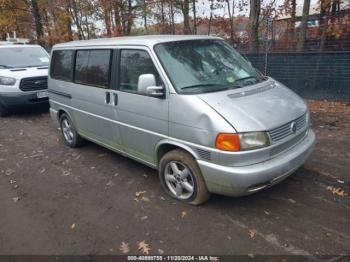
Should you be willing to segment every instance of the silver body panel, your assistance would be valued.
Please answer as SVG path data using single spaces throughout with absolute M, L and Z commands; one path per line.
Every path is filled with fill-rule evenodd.
M 80 135 L 110 149 L 128 156 L 155 168 L 158 168 L 158 152 L 164 147 L 170 146 L 182 148 L 195 157 L 210 192 L 234 196 L 252 193 L 269 186 L 285 178 L 303 164 L 311 152 L 316 138 L 307 123 L 294 133 L 286 136 L 267 147 L 248 151 L 232 152 L 222 151 L 215 148 L 215 140 L 218 133 L 229 133 L 273 130 L 306 114 L 308 109 L 304 101 L 286 87 L 270 78 L 264 82 L 239 89 L 196 95 L 183 95 L 176 92 L 153 50 L 154 45 L 162 42 L 214 38 L 205 36 L 146 36 L 71 42 L 54 46 L 53 50 L 93 48 L 130 49 L 142 49 L 148 52 L 164 84 L 166 91 L 165 98 L 160 98 L 114 90 L 97 88 L 49 78 L 51 115 L 57 121 L 60 112 L 67 112 L 72 119 Z M 118 105 L 105 102 L 106 92 L 118 95 Z M 262 186 L 253 188 L 257 183 Z

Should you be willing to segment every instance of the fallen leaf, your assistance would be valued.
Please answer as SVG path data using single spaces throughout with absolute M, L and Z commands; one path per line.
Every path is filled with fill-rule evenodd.
M 138 197 L 146 193 L 146 191 L 139 191 L 135 193 L 135 196 Z
M 16 197 L 12 198 L 15 203 L 19 201 L 21 199 L 19 197 Z
M 148 219 L 148 216 L 142 216 L 141 219 L 141 221 Z
M 144 240 L 138 243 L 138 250 L 139 250 L 144 254 L 148 255 L 150 250 L 151 250 L 150 245 L 145 242 L 145 240 Z
M 76 225 L 74 222 L 71 226 L 71 229 L 74 229 Z
M 288 201 L 294 204 L 297 202 L 293 199 L 289 198 Z
M 69 176 L 71 173 L 68 171 L 63 171 L 63 176 Z
M 164 250 L 160 249 L 158 249 L 158 253 L 160 254 L 164 254 Z
M 114 182 L 111 180 L 105 185 L 108 186 L 114 186 Z
M 249 231 L 249 235 L 251 238 L 255 238 L 255 237 L 257 233 L 258 232 L 254 229 L 250 229 Z
M 146 179 L 148 176 L 145 172 L 143 175 Z
M 187 216 L 187 211 L 182 211 L 181 214 L 181 218 L 185 218 L 183 217 Z
M 5 173 L 5 175 L 9 176 L 14 173 L 16 172 L 12 169 L 7 169 Z
M 119 248 L 121 252 L 125 254 L 129 252 L 130 251 L 129 244 L 124 242 L 122 242 Z
M 346 197 L 348 195 L 345 191 L 340 188 L 337 188 L 332 186 L 328 186 L 326 189 L 332 193 L 333 195 L 337 195 L 342 197 Z
M 150 199 L 148 197 L 144 196 L 142 196 L 141 200 L 145 202 L 150 202 Z

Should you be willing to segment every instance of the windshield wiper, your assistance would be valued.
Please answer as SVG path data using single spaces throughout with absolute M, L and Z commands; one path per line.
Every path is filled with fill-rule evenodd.
M 249 77 L 245 77 L 235 80 L 235 82 L 242 81 L 250 79 L 254 79 L 257 80 L 257 77 L 253 76 L 247 76 Z
M 181 90 L 186 89 L 194 88 L 203 87 L 215 86 L 220 87 L 224 87 L 228 88 L 228 86 L 219 84 L 210 83 L 208 84 L 199 84 L 186 86 L 181 88 Z
M 36 67 L 45 67 L 43 66 L 47 67 L 47 65 L 31 65 L 29 66 L 23 66 L 23 68 L 27 68 Z
M 0 67 L 5 68 L 13 68 L 13 67 L 5 65 L 0 65 Z

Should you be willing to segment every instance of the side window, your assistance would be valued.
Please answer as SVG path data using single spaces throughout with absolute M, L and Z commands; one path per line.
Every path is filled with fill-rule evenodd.
M 108 88 L 109 80 L 110 63 L 111 55 L 111 50 L 78 50 L 76 55 L 75 72 L 75 82 L 78 83 L 95 86 L 103 88 Z
M 122 91 L 137 93 L 138 87 L 138 80 L 140 75 L 145 74 L 154 74 L 155 76 L 157 85 L 161 85 L 160 77 L 155 67 L 151 58 L 147 52 L 143 50 L 121 50 L 120 61 L 120 73 L 119 77 L 120 89 Z
M 65 80 L 70 81 L 71 79 L 72 65 L 73 55 L 73 51 L 71 50 L 56 50 L 58 51 L 53 51 L 51 62 L 50 71 L 50 76 L 55 79 Z

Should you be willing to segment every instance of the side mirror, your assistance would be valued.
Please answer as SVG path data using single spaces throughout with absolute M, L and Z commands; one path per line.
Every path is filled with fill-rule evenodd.
M 164 87 L 162 86 L 156 86 L 156 80 L 154 75 L 152 74 L 143 74 L 139 76 L 138 83 L 138 93 L 155 97 L 163 97 L 165 93 L 164 92 Z

